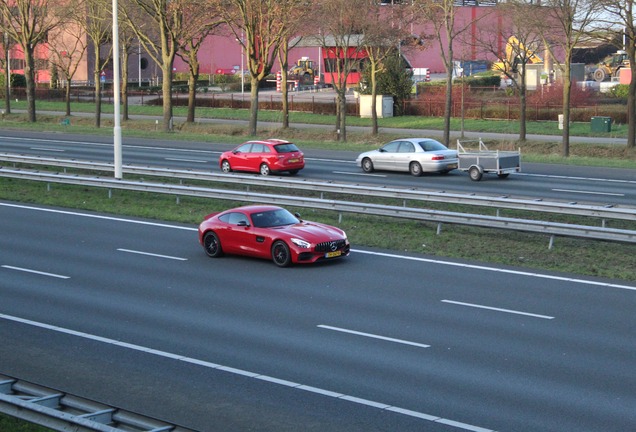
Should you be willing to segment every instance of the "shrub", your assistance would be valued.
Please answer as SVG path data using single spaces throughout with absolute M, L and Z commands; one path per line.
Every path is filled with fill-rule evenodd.
M 607 96 L 614 98 L 621 99 L 627 99 L 628 97 L 629 89 L 629 85 L 627 84 L 620 84 L 613 87 L 607 92 Z

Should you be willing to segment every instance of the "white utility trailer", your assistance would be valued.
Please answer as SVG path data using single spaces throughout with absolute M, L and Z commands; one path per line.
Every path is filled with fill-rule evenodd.
M 477 140 L 457 140 L 458 160 L 458 170 L 467 171 L 472 181 L 480 181 L 484 173 L 495 173 L 500 178 L 506 178 L 511 173 L 520 172 L 520 150 L 514 151 L 489 150 L 481 139 Z M 464 146 L 478 144 L 478 149 L 469 149 Z

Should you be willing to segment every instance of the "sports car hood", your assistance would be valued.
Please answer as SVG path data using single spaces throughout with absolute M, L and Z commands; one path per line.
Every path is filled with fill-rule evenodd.
M 346 236 L 343 231 L 337 228 L 330 226 L 314 222 L 309 222 L 306 221 L 292 225 L 277 228 L 286 233 L 291 237 L 296 237 L 312 243 L 318 243 L 331 240 L 335 240 L 345 238 Z

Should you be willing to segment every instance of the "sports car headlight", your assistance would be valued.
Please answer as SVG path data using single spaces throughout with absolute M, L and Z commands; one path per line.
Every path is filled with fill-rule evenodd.
M 296 238 L 292 238 L 291 240 L 293 243 L 299 247 L 304 248 L 310 248 L 311 246 L 312 245 L 308 242 L 301 239 Z

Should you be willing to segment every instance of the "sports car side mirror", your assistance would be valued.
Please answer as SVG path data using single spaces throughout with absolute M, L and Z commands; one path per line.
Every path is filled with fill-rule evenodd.
M 237 224 L 237 226 L 249 227 L 250 225 L 247 221 L 243 220 L 244 221 L 239 221 Z

